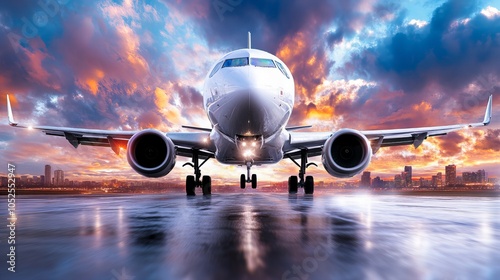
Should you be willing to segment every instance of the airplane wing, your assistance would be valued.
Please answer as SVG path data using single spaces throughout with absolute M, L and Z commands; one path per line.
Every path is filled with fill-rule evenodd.
M 492 110 L 492 94 L 489 98 L 484 117 L 483 122 L 479 123 L 462 124 L 441 126 L 410 128 L 379 130 L 372 130 L 360 131 L 361 134 L 364 134 L 371 143 L 372 149 L 374 154 L 382 147 L 398 146 L 403 145 L 413 145 L 416 149 L 421 145 L 423 141 L 429 137 L 440 136 L 445 135 L 451 132 L 463 129 L 469 128 L 486 126 L 491 122 Z M 321 155 L 323 145 L 327 139 L 333 135 L 333 132 L 289 132 L 289 142 L 285 146 L 285 156 L 293 158 L 300 158 L 300 150 L 307 149 L 309 157 Z
M 139 131 L 121 131 L 103 130 L 63 127 L 47 126 L 27 126 L 18 124 L 14 119 L 9 97 L 7 94 L 8 120 L 10 126 L 35 130 L 39 130 L 47 135 L 54 136 L 64 137 L 76 148 L 80 145 L 88 145 L 93 146 L 110 147 L 118 155 L 120 150 L 126 148 L 130 138 Z M 182 133 L 172 132 L 164 134 L 170 138 L 176 147 L 177 155 L 182 156 L 191 157 L 194 149 L 202 159 L 212 157 L 215 152 L 215 148 L 213 144 L 210 140 L 210 132 L 194 133 Z

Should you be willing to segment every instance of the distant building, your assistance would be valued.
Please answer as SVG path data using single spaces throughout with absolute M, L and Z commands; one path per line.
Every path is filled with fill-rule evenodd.
M 419 186 L 422 187 L 426 187 L 430 186 L 430 185 L 429 181 L 425 179 L 422 177 L 420 177 L 419 180 Z
M 446 185 L 453 185 L 457 184 L 456 179 L 456 166 L 454 165 L 449 165 L 445 167 L 445 173 L 446 181 Z
M 412 166 L 405 166 L 404 168 L 405 178 L 404 176 L 404 181 L 405 187 L 413 187 L 412 176 Z
M 54 173 L 54 184 L 55 186 L 59 186 L 64 185 L 64 172 L 61 170 L 55 170 Z
M 464 184 L 468 184 L 477 183 L 478 179 L 477 177 L 477 173 L 473 172 L 463 172 L 462 175 L 463 182 Z
M 437 175 L 435 175 L 431 177 L 431 187 L 438 187 L 437 179 Z
M 1 186 L 3 187 L 7 187 L 8 185 L 8 177 L 2 177 L 0 178 L 1 180 Z
M 27 175 L 24 175 L 20 176 L 20 182 L 23 183 L 27 183 L 28 181 L 28 176 Z
M 45 165 L 45 181 L 44 181 L 46 186 L 50 186 L 52 182 L 51 173 L 51 166 L 49 165 Z
M 373 179 L 372 184 L 371 183 L 372 188 L 383 188 L 384 186 L 384 182 L 378 175 L 377 177 Z
M 476 172 L 463 172 L 462 175 L 463 183 L 466 184 L 472 184 L 479 183 L 483 184 L 487 182 L 486 174 L 485 170 L 479 170 Z
M 443 179 L 442 172 L 438 172 L 436 176 L 436 187 L 443 187 Z
M 363 172 L 361 179 L 360 186 L 360 187 L 369 188 L 371 185 L 371 172 Z
M 486 183 L 487 181 L 486 174 L 485 170 L 478 170 L 477 174 L 478 179 L 478 183 Z
M 399 188 L 403 187 L 402 180 L 402 176 L 400 175 L 395 175 L 394 180 L 394 186 L 395 188 Z
M 434 176 L 432 176 L 431 183 L 430 185 L 433 187 L 443 187 L 442 174 L 443 173 L 439 172 Z

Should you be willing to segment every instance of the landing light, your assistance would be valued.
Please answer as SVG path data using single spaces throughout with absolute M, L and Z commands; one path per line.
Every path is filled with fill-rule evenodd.
M 28 127 L 29 130 L 33 130 L 33 128 L 31 125 L 29 126 Z
M 252 150 L 245 150 L 243 154 L 243 156 L 247 158 L 252 156 L 254 155 Z

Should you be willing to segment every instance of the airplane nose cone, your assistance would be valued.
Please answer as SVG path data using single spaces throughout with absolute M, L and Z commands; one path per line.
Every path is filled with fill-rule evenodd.
M 269 79 L 256 75 L 251 67 L 244 69 L 235 69 L 231 76 L 231 79 L 226 81 L 223 91 L 222 97 L 217 102 L 216 107 L 210 115 L 211 120 L 218 125 L 221 131 L 228 135 L 257 136 L 262 136 L 267 137 L 275 134 L 288 119 L 291 109 L 280 97 L 282 95 L 279 88 L 272 84 L 265 84 Z
M 230 110 L 227 114 L 227 122 L 221 123 L 222 128 L 230 135 L 237 135 L 250 136 L 261 135 L 265 137 L 271 136 L 279 130 L 285 119 L 288 119 L 290 111 L 284 105 L 282 101 L 275 97 L 279 93 L 274 93 L 273 88 L 251 86 L 231 93 Z
M 266 128 L 266 118 L 268 114 L 266 109 L 269 105 L 256 94 L 257 89 L 245 89 L 240 96 L 239 100 L 235 103 L 234 112 L 232 118 L 243 121 L 233 129 L 237 130 L 234 132 L 239 135 L 263 135 Z

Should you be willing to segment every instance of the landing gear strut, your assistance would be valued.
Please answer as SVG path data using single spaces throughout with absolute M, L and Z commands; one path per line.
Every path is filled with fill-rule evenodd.
M 246 163 L 247 169 L 247 175 L 245 178 L 245 174 L 241 174 L 240 179 L 240 185 L 241 189 L 245 189 L 246 185 L 246 183 L 251 183 L 252 188 L 255 189 L 257 188 L 257 175 L 255 174 L 250 175 L 250 171 L 252 166 L 252 162 L 248 162 Z M 251 181 L 250 179 L 251 177 Z
M 301 149 L 301 155 L 300 164 L 290 156 L 287 157 L 292 160 L 299 168 L 299 176 L 290 176 L 288 182 L 288 190 L 290 194 L 296 194 L 299 186 L 304 188 L 304 194 L 314 194 L 314 180 L 313 176 L 305 176 L 306 172 L 306 169 L 312 165 L 317 167 L 316 163 L 308 163 L 307 153 L 307 149 Z
M 204 165 L 211 157 L 207 157 L 200 165 L 199 162 L 199 150 L 193 150 L 192 163 L 186 163 L 182 166 L 190 166 L 194 168 L 194 176 L 189 174 L 186 178 L 186 194 L 189 196 L 195 196 L 195 187 L 201 187 L 202 189 L 203 195 L 211 195 L 211 176 L 205 176 L 201 177 L 201 171 L 200 167 Z

